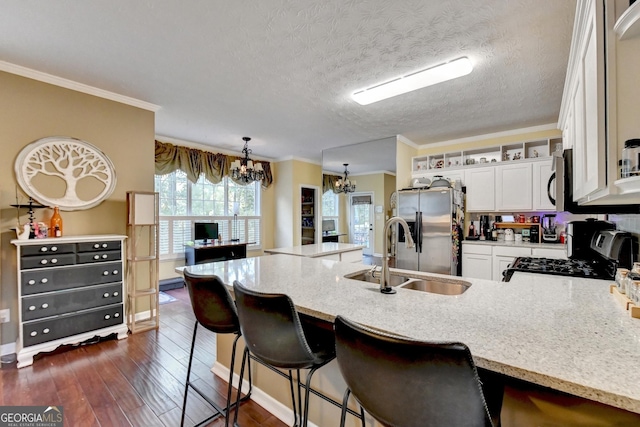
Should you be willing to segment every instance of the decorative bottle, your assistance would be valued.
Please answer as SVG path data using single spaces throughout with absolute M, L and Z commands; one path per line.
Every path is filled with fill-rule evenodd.
M 59 212 L 59 208 L 54 206 L 54 212 L 51 218 L 50 223 L 49 237 L 62 237 L 63 233 L 63 224 L 62 219 Z
M 475 237 L 475 228 L 474 223 L 472 220 L 469 226 L 469 234 L 468 232 L 469 237 Z

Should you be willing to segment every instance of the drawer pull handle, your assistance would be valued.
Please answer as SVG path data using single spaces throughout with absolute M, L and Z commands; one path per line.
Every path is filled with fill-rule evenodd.
M 31 337 L 35 337 L 37 334 L 37 332 L 36 331 L 32 331 L 30 334 Z
M 103 259 L 107 259 L 108 257 L 108 255 L 107 254 L 103 254 L 102 257 Z
M 97 244 L 95 244 L 92 246 L 97 249 L 101 246 L 100 245 L 96 243 Z
M 108 298 L 110 294 L 107 292 L 106 291 L 103 295 L 104 298 Z
M 106 314 L 104 317 L 105 320 L 108 320 L 112 317 L 108 314 Z
M 100 256 L 98 255 L 94 255 L 93 259 L 95 260 L 99 260 Z
M 120 294 L 116 291 L 114 293 L 113 291 L 113 296 L 116 297 Z
M 56 246 L 52 246 L 51 249 L 52 253 L 53 252 L 57 251 L 58 248 Z
M 33 311 L 37 308 L 36 307 L 32 305 L 33 306 L 29 306 L 29 311 Z
M 36 283 L 35 280 L 31 279 L 33 280 L 29 280 L 28 283 L 30 285 L 34 285 Z
M 116 318 L 118 318 L 120 314 L 119 313 L 115 313 L 114 316 Z
M 116 275 L 120 272 L 117 270 L 113 270 L 112 274 L 115 275 Z
M 44 284 L 45 284 L 49 281 L 48 280 L 47 278 L 43 278 L 42 280 L 41 278 L 41 283 Z
M 49 307 L 48 303 L 43 303 L 41 307 L 43 308 L 41 309 L 47 309 Z
M 48 248 L 46 247 L 41 247 L 40 250 L 42 252 L 47 252 Z
M 109 245 L 105 243 L 103 244 L 102 245 L 103 248 L 107 248 L 108 246 Z
M 52 265 L 53 264 L 55 264 L 59 261 L 58 260 L 54 258 L 54 259 L 51 260 Z
M 43 265 L 45 265 L 49 262 L 45 259 L 44 259 L 39 262 Z
M 109 272 L 108 271 L 104 271 L 103 274 L 104 276 L 108 276 L 109 274 Z
M 50 329 L 49 328 L 45 328 L 43 331 L 44 334 L 48 334 L 50 331 Z

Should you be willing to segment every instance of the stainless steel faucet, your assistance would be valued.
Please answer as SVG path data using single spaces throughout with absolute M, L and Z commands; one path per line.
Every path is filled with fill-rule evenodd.
M 414 242 L 411 235 L 411 231 L 407 222 L 402 217 L 392 217 L 387 220 L 384 227 L 383 240 L 382 268 L 380 280 L 380 292 L 388 294 L 396 293 L 395 289 L 388 285 L 389 281 L 389 266 L 388 241 L 389 237 L 388 237 L 391 226 L 395 223 L 401 224 L 404 229 L 406 242 L 406 247 L 410 248 L 414 247 Z

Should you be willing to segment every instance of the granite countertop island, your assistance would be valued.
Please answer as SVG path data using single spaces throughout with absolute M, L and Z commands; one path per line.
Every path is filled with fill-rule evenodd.
M 354 244 L 331 242 L 326 242 L 314 244 L 286 247 L 269 249 L 265 249 L 264 252 L 270 254 L 284 254 L 298 256 L 315 258 L 316 257 L 321 257 L 329 255 L 362 250 L 363 246 L 362 245 Z
M 460 278 L 471 283 L 471 287 L 461 295 L 451 296 L 401 289 L 392 295 L 381 294 L 376 284 L 344 278 L 346 274 L 365 270 L 364 265 L 288 255 L 275 255 L 191 266 L 189 272 L 200 275 L 218 275 L 230 287 L 235 279 L 256 291 L 285 293 L 291 297 L 300 312 L 328 321 L 341 314 L 355 321 L 381 330 L 422 340 L 459 341 L 468 345 L 478 366 L 513 377 L 640 414 L 640 319 L 630 318 L 609 292 L 609 283 L 605 281 L 536 274 L 516 273 L 508 283 L 477 279 Z M 392 269 L 392 274 L 397 273 L 411 277 L 432 276 L 448 279 L 461 279 L 435 274 Z

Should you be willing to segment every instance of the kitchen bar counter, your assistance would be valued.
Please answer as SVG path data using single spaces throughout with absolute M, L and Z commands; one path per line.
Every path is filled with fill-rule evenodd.
M 299 256 L 275 255 L 187 267 L 191 273 L 203 275 L 218 275 L 230 287 L 235 279 L 252 289 L 265 292 L 278 292 L 290 295 L 300 312 L 331 322 L 339 314 L 374 328 L 422 340 L 459 341 L 468 344 L 478 366 L 516 378 L 634 412 L 640 413 L 640 319 L 631 319 L 609 293 L 609 283 L 604 281 L 522 273 L 516 273 L 508 283 L 466 278 L 473 285 L 460 296 L 447 296 L 402 289 L 393 295 L 380 294 L 375 284 L 348 279 L 343 275 L 364 270 L 363 265 L 308 258 Z M 391 269 L 406 276 L 420 277 L 424 275 L 451 278 L 447 276 Z
M 337 261 L 356 262 L 361 262 L 363 245 L 332 242 L 325 242 L 323 243 L 313 244 L 279 248 L 269 249 L 263 251 L 268 254 L 282 254 L 314 258 L 323 258 L 332 259 Z

